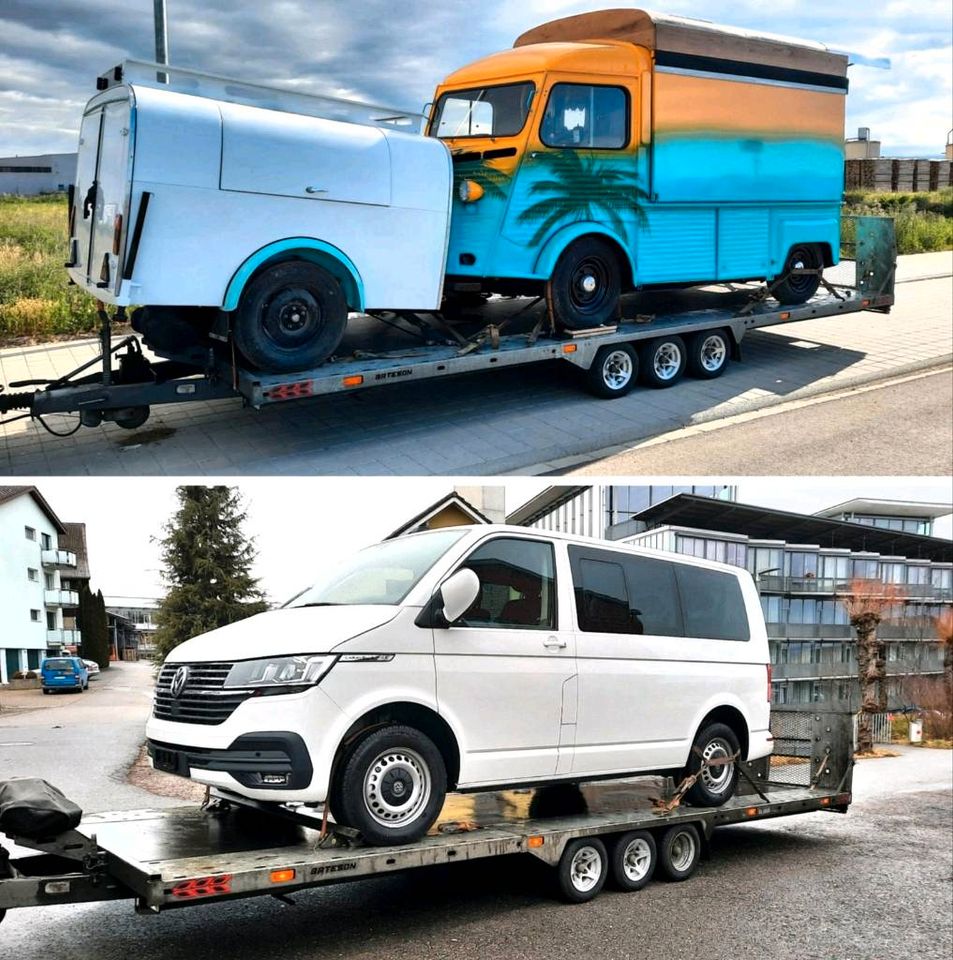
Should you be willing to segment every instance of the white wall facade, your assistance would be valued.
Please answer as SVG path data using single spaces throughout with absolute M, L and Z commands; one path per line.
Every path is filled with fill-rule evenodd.
M 25 670 L 38 664 L 48 647 L 48 630 L 63 630 L 62 607 L 47 603 L 46 590 L 61 590 L 61 576 L 59 567 L 43 565 L 42 554 L 43 549 L 57 549 L 57 529 L 29 493 L 0 504 L 0 683 L 8 682 L 12 668 Z M 34 531 L 34 540 L 27 537 L 27 528 Z M 44 547 L 47 537 L 50 547 Z
M 77 153 L 27 156 L 0 157 L 0 194 L 36 195 L 43 193 L 64 192 L 75 180 Z

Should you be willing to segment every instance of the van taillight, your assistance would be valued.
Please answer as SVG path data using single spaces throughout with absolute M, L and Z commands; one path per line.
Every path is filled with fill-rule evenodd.
M 112 252 L 117 256 L 120 252 L 120 246 L 123 222 L 122 214 L 116 214 L 114 222 L 114 226 L 113 247 Z
M 772 667 L 770 663 L 766 665 L 767 687 L 767 700 L 770 704 L 772 700 Z

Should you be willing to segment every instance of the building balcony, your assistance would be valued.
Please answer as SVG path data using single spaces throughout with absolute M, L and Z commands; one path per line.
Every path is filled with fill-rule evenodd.
M 44 592 L 45 605 L 49 607 L 74 607 L 78 605 L 79 600 L 77 592 L 68 590 L 56 589 L 49 589 Z
M 832 640 L 852 640 L 856 638 L 854 629 L 850 625 L 832 624 L 814 624 L 774 623 L 768 622 L 766 626 L 769 639 L 774 640 L 792 639 L 797 640 L 827 639 Z M 932 622 L 913 624 L 896 624 L 885 622 L 878 625 L 877 634 L 881 640 L 913 640 L 936 641 L 936 629 Z
M 759 591 L 763 594 L 802 595 L 835 595 L 842 596 L 851 594 L 851 581 L 847 579 L 814 578 L 774 576 L 760 576 L 757 582 Z M 901 598 L 928 600 L 932 602 L 948 602 L 953 600 L 953 590 L 929 584 L 883 584 L 897 591 Z
M 81 631 L 72 629 L 58 629 L 56 630 L 47 630 L 47 646 L 52 647 L 57 647 L 79 645 L 82 639 Z
M 77 561 L 76 554 L 65 550 L 53 549 L 41 551 L 41 562 L 44 567 L 58 567 L 75 568 L 77 565 Z
M 852 681 L 857 679 L 857 665 L 854 661 L 847 663 L 781 663 L 772 665 L 772 681 L 835 679 Z M 918 663 L 914 660 L 905 661 L 887 661 L 886 668 L 888 677 L 938 674 L 942 673 L 942 664 L 932 663 Z

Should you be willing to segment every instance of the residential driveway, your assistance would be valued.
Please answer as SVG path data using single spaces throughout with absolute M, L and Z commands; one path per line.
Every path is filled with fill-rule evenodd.
M 0 474 L 29 475 L 149 474 L 168 475 L 315 474 L 391 474 L 488 475 L 524 471 L 547 472 L 556 461 L 638 441 L 676 429 L 789 400 L 943 364 L 953 352 L 951 253 L 900 257 L 896 306 L 891 314 L 863 313 L 801 322 L 752 333 L 743 341 L 744 362 L 733 364 L 719 381 L 686 380 L 669 391 L 638 388 L 625 398 L 602 402 L 581 391 L 579 372 L 562 361 L 444 380 L 402 383 L 344 395 L 285 402 L 255 412 L 236 399 L 157 408 L 144 428 L 131 433 L 111 425 L 81 430 L 69 438 L 55 438 L 27 419 L 0 428 Z M 95 343 L 89 341 L 0 350 L 0 383 L 61 373 L 95 353 Z M 743 456 L 725 469 L 726 474 L 746 473 Z M 704 462 L 691 472 L 704 472 Z

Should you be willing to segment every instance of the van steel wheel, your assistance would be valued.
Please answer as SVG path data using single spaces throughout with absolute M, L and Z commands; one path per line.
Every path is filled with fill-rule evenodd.
M 638 354 L 630 344 L 618 344 L 611 346 L 604 346 L 598 350 L 592 364 L 587 372 L 587 387 L 594 395 L 608 399 L 623 396 L 630 392 L 636 381 L 638 375 L 639 363 Z
M 694 334 L 689 338 L 687 346 L 687 360 L 688 372 L 695 377 L 706 379 L 714 379 L 722 374 L 730 361 L 730 344 L 727 333 L 718 329 L 717 331 L 701 331 Z
M 658 867 L 660 876 L 669 881 L 681 881 L 689 878 L 698 866 L 701 852 L 701 843 L 697 828 L 691 824 L 683 824 L 670 827 L 663 835 L 658 847 Z
M 772 296 L 781 304 L 797 305 L 805 302 L 814 296 L 820 284 L 820 277 L 816 274 L 788 275 L 791 270 L 805 268 L 813 269 L 821 266 L 820 256 L 814 246 L 806 244 L 792 247 L 788 254 L 781 276 L 785 278 L 772 290 Z
M 656 866 L 657 853 L 655 840 L 649 831 L 632 831 L 617 838 L 612 846 L 610 859 L 613 881 L 618 888 L 627 891 L 636 891 L 642 889 L 651 879 Z
M 620 269 L 616 250 L 607 242 L 595 237 L 583 237 L 570 245 L 559 257 L 550 280 L 549 288 L 556 324 L 563 329 L 578 330 L 601 326 L 618 320 L 621 289 Z
M 411 842 L 423 836 L 434 822 L 444 802 L 446 791 L 446 768 L 439 750 L 425 734 L 409 726 L 393 725 L 373 731 L 356 744 L 344 762 L 339 781 L 332 788 L 330 802 L 336 819 L 360 831 L 366 842 L 389 845 Z
M 234 318 L 233 333 L 236 346 L 246 359 L 265 372 L 295 372 L 318 366 L 330 356 L 340 343 L 347 321 L 347 303 L 339 282 L 332 274 L 315 264 L 289 260 L 265 269 L 247 285 Z
M 659 338 L 648 342 L 639 350 L 641 379 L 649 386 L 660 389 L 672 386 L 680 380 L 685 372 L 687 355 L 685 344 L 681 337 L 673 335 Z
M 604 885 L 608 871 L 608 859 L 605 846 L 600 839 L 592 837 L 572 840 L 566 846 L 556 869 L 557 884 L 561 897 L 570 903 L 581 903 L 593 899 L 601 890 Z
M 699 778 L 686 794 L 686 799 L 695 806 L 715 807 L 724 804 L 734 793 L 737 785 L 738 771 L 734 762 L 702 768 L 704 761 L 724 759 L 738 753 L 740 749 L 738 738 L 732 729 L 725 724 L 715 723 L 704 727 L 695 738 L 683 775 L 692 775 L 701 770 Z

